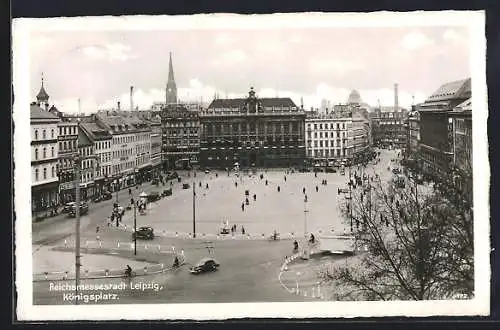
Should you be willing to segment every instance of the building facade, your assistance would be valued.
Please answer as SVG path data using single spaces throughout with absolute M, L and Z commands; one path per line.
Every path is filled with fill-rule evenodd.
M 200 123 L 199 118 L 200 108 L 188 108 L 181 104 L 167 105 L 163 111 L 161 117 L 162 140 L 163 158 L 163 167 L 165 170 L 174 169 L 185 169 L 190 168 L 199 164 L 200 133 Z
M 151 165 L 155 172 L 161 170 L 162 160 L 162 128 L 161 121 L 157 118 L 152 118 L 149 124 L 151 128 Z
M 57 167 L 59 162 L 58 155 L 58 125 L 60 121 L 58 117 L 47 111 L 48 107 L 44 109 L 40 106 L 40 102 L 30 104 L 30 111 L 31 145 L 31 194 L 33 220 L 36 220 L 43 213 L 47 214 L 46 212 L 59 204 Z
M 469 78 L 463 80 L 451 82 L 444 84 L 423 103 L 418 105 L 418 109 L 420 117 L 420 153 L 423 172 L 429 176 L 438 179 L 444 174 L 448 172 L 453 161 L 453 123 L 449 113 L 459 104 L 467 100 L 471 97 L 471 80 Z
M 407 129 L 405 129 L 405 122 L 408 114 L 407 110 L 400 108 L 396 111 L 394 111 L 394 107 L 380 107 L 371 114 L 373 143 L 377 146 L 385 148 L 390 147 L 402 149 L 406 149 L 407 139 Z
M 122 188 L 132 186 L 140 182 L 140 178 L 144 173 L 150 169 L 151 130 L 144 121 L 131 114 L 122 112 L 98 113 L 95 118 L 97 124 L 108 131 L 112 138 L 111 149 L 112 158 L 111 175 L 111 189 L 115 191 Z
M 58 167 L 59 189 L 59 197 L 61 204 L 74 201 L 75 199 L 75 185 L 74 181 L 75 177 L 75 170 L 74 161 L 78 151 L 78 125 L 76 121 L 71 120 L 71 118 L 65 117 L 61 114 L 61 121 L 58 125 Z
M 86 132 L 82 128 L 78 132 L 78 149 L 80 157 L 81 162 L 80 167 L 80 196 L 81 200 L 88 200 L 94 197 L 95 193 L 95 179 L 98 168 L 99 163 L 95 153 L 95 149 L 94 144 L 90 139 Z
M 80 129 L 84 131 L 85 134 L 93 144 L 93 148 L 97 165 L 95 173 L 94 184 L 95 188 L 94 195 L 98 196 L 103 194 L 106 191 L 110 191 L 110 188 L 112 173 L 113 158 L 112 153 L 112 137 L 107 130 L 104 129 L 95 123 L 94 117 L 91 117 L 89 121 L 80 123 Z
M 352 140 L 352 128 L 353 122 L 351 117 L 337 117 L 332 114 L 328 115 L 318 115 L 314 116 L 310 116 L 305 119 L 305 137 L 307 157 L 312 160 L 317 164 L 325 166 L 331 162 L 351 158 L 353 149 Z
M 470 204 L 473 200 L 473 180 L 472 172 L 473 150 L 472 111 L 472 106 L 471 99 L 468 99 L 454 108 L 450 115 L 452 119 L 453 133 L 453 163 L 455 168 L 457 168 L 462 176 L 459 181 L 459 186 Z
M 214 99 L 207 109 L 200 113 L 201 138 L 200 143 L 200 162 L 202 166 L 217 168 L 231 168 L 237 163 L 243 167 L 280 167 L 303 166 L 305 159 L 305 142 L 304 138 L 305 112 L 296 106 L 290 98 L 257 98 L 252 87 L 247 98 L 235 99 Z

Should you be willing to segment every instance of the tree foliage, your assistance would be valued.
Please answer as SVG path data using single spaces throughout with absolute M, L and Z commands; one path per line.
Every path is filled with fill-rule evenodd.
M 355 299 L 372 300 L 414 300 L 447 299 L 459 297 L 472 297 L 474 290 L 473 271 L 473 226 L 472 205 L 464 196 L 463 185 L 457 184 L 456 173 L 449 176 L 433 186 L 420 185 L 406 178 L 405 187 L 397 186 L 393 183 L 382 182 L 376 177 L 365 180 L 352 191 L 352 198 L 348 204 L 343 206 L 345 221 L 352 222 L 357 241 L 359 262 L 334 267 L 323 271 L 320 275 L 323 280 L 342 290 L 337 290 L 334 299 L 345 300 Z

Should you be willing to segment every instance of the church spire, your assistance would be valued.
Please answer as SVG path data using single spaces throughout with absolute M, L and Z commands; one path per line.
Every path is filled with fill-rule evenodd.
M 177 103 L 177 89 L 175 81 L 173 67 L 172 58 L 172 54 L 170 51 L 169 56 L 169 66 L 168 79 L 166 89 L 166 103 L 169 104 L 173 104 Z
M 48 108 L 48 102 L 49 96 L 45 90 L 44 87 L 44 76 L 42 71 L 41 80 L 41 87 L 39 92 L 36 97 L 38 105 L 44 107 L 44 108 Z

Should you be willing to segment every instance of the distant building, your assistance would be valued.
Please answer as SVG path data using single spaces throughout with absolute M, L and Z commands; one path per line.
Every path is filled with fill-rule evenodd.
M 162 145 L 163 167 L 165 170 L 174 169 L 185 169 L 190 168 L 199 164 L 199 152 L 200 144 L 199 129 L 200 125 L 199 118 L 199 108 L 188 108 L 182 104 L 173 104 L 165 106 L 161 114 Z
M 407 131 L 405 128 L 405 121 L 407 118 L 408 111 L 403 108 L 394 109 L 394 107 L 380 107 L 370 114 L 372 125 L 373 144 L 380 147 L 392 147 L 402 149 L 406 149 L 407 139 Z
M 305 147 L 304 134 L 305 112 L 300 108 L 289 98 L 258 98 L 251 87 L 247 98 L 227 99 L 214 99 L 205 111 L 200 112 L 201 139 L 200 144 L 200 163 L 204 166 L 219 168 L 232 168 L 236 162 L 243 167 L 278 167 L 303 166 L 305 159 Z
M 87 200 L 93 198 L 95 194 L 95 179 L 97 171 L 98 165 L 98 161 L 95 156 L 95 150 L 93 142 L 91 141 L 89 137 L 83 129 L 78 130 L 78 149 L 81 161 L 80 174 L 80 184 L 81 200 Z
M 418 109 L 420 117 L 420 151 L 422 162 L 423 172 L 433 177 L 438 178 L 449 171 L 451 163 L 453 162 L 453 123 L 449 113 L 457 106 L 471 97 L 471 78 L 446 83 L 439 87 L 425 102 L 418 105 Z
M 414 109 L 408 114 L 407 122 L 407 126 L 408 134 L 407 136 L 408 140 L 406 154 L 406 160 L 412 165 L 416 165 L 415 163 L 419 157 L 420 135 L 420 117 L 419 112 Z

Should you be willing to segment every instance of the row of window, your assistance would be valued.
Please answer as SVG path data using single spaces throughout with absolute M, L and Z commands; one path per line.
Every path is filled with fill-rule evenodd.
M 196 122 L 192 122 L 188 121 L 186 122 L 168 122 L 163 126 L 166 127 L 174 127 L 178 128 L 181 127 L 198 127 L 200 123 Z
M 76 151 L 77 147 L 77 142 L 76 140 L 73 140 L 69 141 L 60 141 L 59 144 L 59 149 L 61 152 L 72 151 Z
M 101 153 L 99 158 L 101 163 L 109 162 L 112 161 L 112 153 L 110 152 L 103 152 L 105 153 Z
M 43 129 L 42 132 L 42 140 L 48 139 L 47 138 L 47 134 L 46 129 Z M 38 140 L 39 138 L 39 133 L 37 129 L 36 130 L 35 128 L 34 133 L 35 140 Z M 51 129 L 50 135 L 51 137 L 49 138 L 54 139 L 55 137 L 54 133 L 55 135 L 54 129 Z
M 47 159 L 47 149 L 45 146 L 42 150 L 42 155 L 41 159 Z M 35 160 L 39 160 L 39 149 L 37 148 L 35 148 L 34 153 Z M 55 156 L 55 149 L 52 145 L 51 150 L 51 158 L 54 158 Z
M 134 155 L 132 147 L 128 149 L 124 149 L 116 151 L 113 151 L 113 158 L 116 159 L 123 157 L 126 157 Z
M 113 165 L 113 172 L 114 174 L 118 174 L 128 169 L 133 169 L 134 167 L 135 162 L 133 161 L 127 161 L 129 162 L 124 162 L 117 165 Z
M 328 147 L 328 144 L 330 147 L 334 147 L 339 146 L 343 143 L 345 146 L 347 143 L 346 139 L 342 140 L 338 139 L 334 145 L 334 140 L 326 141 L 321 141 L 323 140 L 318 141 L 314 141 L 314 147 L 323 147 L 323 146 Z M 308 141 L 307 144 L 307 145 L 310 149 L 312 146 L 312 141 Z M 319 145 L 318 143 L 319 141 Z M 331 143 L 328 143 L 329 142 Z
M 327 123 L 322 124 L 324 123 L 316 124 L 318 123 L 310 124 L 312 123 L 307 123 L 307 129 L 310 130 L 313 126 L 315 131 L 316 130 L 317 130 L 319 125 L 319 129 L 321 130 L 326 129 L 324 130 L 328 129 L 328 125 L 329 127 L 329 129 L 334 129 L 341 130 L 339 129 L 345 130 L 346 128 L 345 122 L 344 124 L 343 122 L 341 126 L 340 123 L 336 123 L 336 127 L 334 124 L 335 123 L 330 123 L 330 125 Z
M 93 154 L 93 150 L 92 147 L 86 147 L 84 148 L 83 148 L 79 150 L 81 158 L 82 157 L 91 156 Z
M 56 178 L 56 170 L 55 166 L 51 166 L 50 171 L 50 173 L 48 173 L 48 170 L 47 167 L 44 167 L 43 170 L 43 180 L 47 180 L 48 176 L 47 178 L 48 174 L 49 174 L 51 174 L 51 178 Z M 36 168 L 35 171 L 35 181 L 39 181 L 40 179 L 40 172 L 38 168 Z
M 146 133 L 142 134 L 138 134 L 125 136 L 118 136 L 113 138 L 113 143 L 116 144 L 122 144 L 135 142 L 142 141 L 150 140 L 150 133 Z
M 186 135 L 189 134 L 198 134 L 198 130 L 196 129 L 185 129 L 183 130 L 169 130 L 167 135 L 171 135 L 175 136 L 179 134 L 179 135 L 182 134 Z
M 256 128 L 258 128 L 260 132 L 264 132 L 266 128 L 267 132 L 276 131 L 281 131 L 285 130 L 285 126 L 289 130 L 295 131 L 299 131 L 299 122 L 290 122 L 288 123 L 261 123 L 257 124 L 251 123 L 235 123 L 229 124 L 231 123 L 223 124 L 225 123 L 217 124 L 202 124 L 201 126 L 202 130 L 205 130 L 209 132 L 213 132 L 217 133 L 224 132 L 230 132 L 228 131 L 236 132 L 240 131 L 244 132 L 249 131 L 256 131 Z
M 77 126 L 73 126 L 74 125 L 70 126 L 59 126 L 59 135 L 76 135 L 78 134 L 77 130 Z
M 308 156 L 311 157 L 340 157 L 349 155 L 349 153 L 348 149 L 329 149 L 321 150 L 315 149 L 317 150 L 308 150 Z
M 111 141 L 99 141 L 95 143 L 95 145 L 97 150 L 107 149 L 111 148 Z
M 341 133 L 337 131 L 335 135 L 334 132 L 330 132 L 330 134 L 329 135 L 328 132 L 319 132 L 319 138 L 328 138 L 328 134 L 329 136 L 331 138 L 335 138 L 333 137 L 340 138 L 341 135 L 344 138 L 348 137 L 347 136 L 347 132 L 342 132 L 342 134 L 339 134 Z M 314 135 L 314 138 L 318 138 L 318 132 L 314 132 L 314 134 L 311 133 L 313 132 L 308 132 L 307 136 L 310 140 Z

